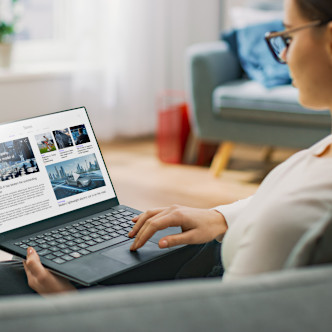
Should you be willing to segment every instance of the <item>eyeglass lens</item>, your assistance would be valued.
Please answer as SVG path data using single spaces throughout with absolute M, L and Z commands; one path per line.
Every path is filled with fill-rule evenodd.
M 275 36 L 277 37 L 271 38 L 270 43 L 275 53 L 280 60 L 282 60 L 281 56 L 283 51 L 287 46 L 287 45 L 283 37 L 279 36 Z

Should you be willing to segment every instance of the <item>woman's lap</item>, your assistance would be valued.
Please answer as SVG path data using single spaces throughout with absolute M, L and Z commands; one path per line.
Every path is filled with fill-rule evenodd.
M 169 255 L 160 259 L 144 265 L 133 270 L 122 274 L 116 277 L 110 278 L 100 283 L 100 285 L 109 286 L 114 285 L 134 283 L 191 278 L 221 277 L 223 272 L 220 260 L 220 243 L 213 241 L 204 245 L 200 245 L 188 246 L 176 251 Z M 36 294 L 28 285 L 22 262 L 13 260 L 13 261 L 0 262 L 0 296 L 10 295 L 31 294 Z M 78 285 L 74 285 L 78 288 L 85 288 Z

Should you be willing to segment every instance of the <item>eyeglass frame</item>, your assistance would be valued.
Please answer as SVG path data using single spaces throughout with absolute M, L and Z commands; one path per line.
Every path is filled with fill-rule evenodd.
M 278 63 L 282 64 L 286 64 L 287 62 L 281 59 L 276 53 L 273 46 L 272 47 L 271 39 L 277 37 L 281 37 L 285 45 L 285 48 L 288 48 L 289 46 L 286 41 L 286 36 L 287 36 L 292 33 L 308 28 L 321 26 L 326 24 L 331 21 L 330 19 L 328 20 L 317 20 L 313 21 L 308 24 L 302 26 L 287 30 L 281 31 L 271 31 L 266 33 L 264 38 L 273 56 Z

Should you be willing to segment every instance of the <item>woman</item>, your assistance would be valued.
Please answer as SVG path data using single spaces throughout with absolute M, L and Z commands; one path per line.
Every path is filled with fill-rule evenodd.
M 182 234 L 168 236 L 160 240 L 159 247 L 165 248 L 181 244 L 205 243 L 214 239 L 223 240 L 223 249 L 222 256 L 225 269 L 224 280 L 233 280 L 248 276 L 281 269 L 293 247 L 306 230 L 326 214 L 332 204 L 332 177 L 330 176 L 332 167 L 332 136 L 330 135 L 312 147 L 296 154 L 271 172 L 263 182 L 255 195 L 245 200 L 211 210 L 196 209 L 178 206 L 147 211 L 134 219 L 135 225 L 129 236 L 136 237 L 131 249 L 139 250 L 156 231 L 172 226 L 182 226 Z M 285 0 L 285 16 L 284 21 L 286 30 L 282 33 L 272 34 L 267 38 L 271 45 L 275 45 L 275 40 L 281 38 L 285 45 L 282 50 L 275 50 L 275 56 L 282 62 L 286 62 L 289 66 L 294 85 L 299 89 L 299 100 L 303 106 L 319 110 L 332 109 L 332 5 L 330 0 Z M 30 286 L 39 293 L 67 291 L 75 289 L 67 280 L 54 276 L 41 265 L 37 253 L 30 247 L 24 265 Z

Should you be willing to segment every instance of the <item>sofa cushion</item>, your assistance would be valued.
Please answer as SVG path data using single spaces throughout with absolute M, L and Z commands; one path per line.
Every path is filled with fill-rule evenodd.
M 300 239 L 292 251 L 287 260 L 284 267 L 287 268 L 294 268 L 322 264 L 327 264 L 332 263 L 332 215 L 330 211 L 320 220 L 309 229 Z
M 239 79 L 217 87 L 213 92 L 214 114 L 226 119 L 258 122 L 284 124 L 295 124 L 305 126 L 330 127 L 330 111 L 316 111 L 303 108 L 298 101 L 298 90 L 290 85 L 284 85 L 268 89 L 257 82 L 246 79 Z
M 254 80 L 269 88 L 285 84 L 289 84 L 291 80 L 288 67 L 277 62 L 273 57 L 264 39 L 265 33 L 269 31 L 276 31 L 283 30 L 283 25 L 281 20 L 276 20 L 274 21 L 261 23 L 230 31 L 222 34 L 222 39 L 227 42 L 228 42 L 232 51 L 239 59 L 243 69 L 250 79 Z

